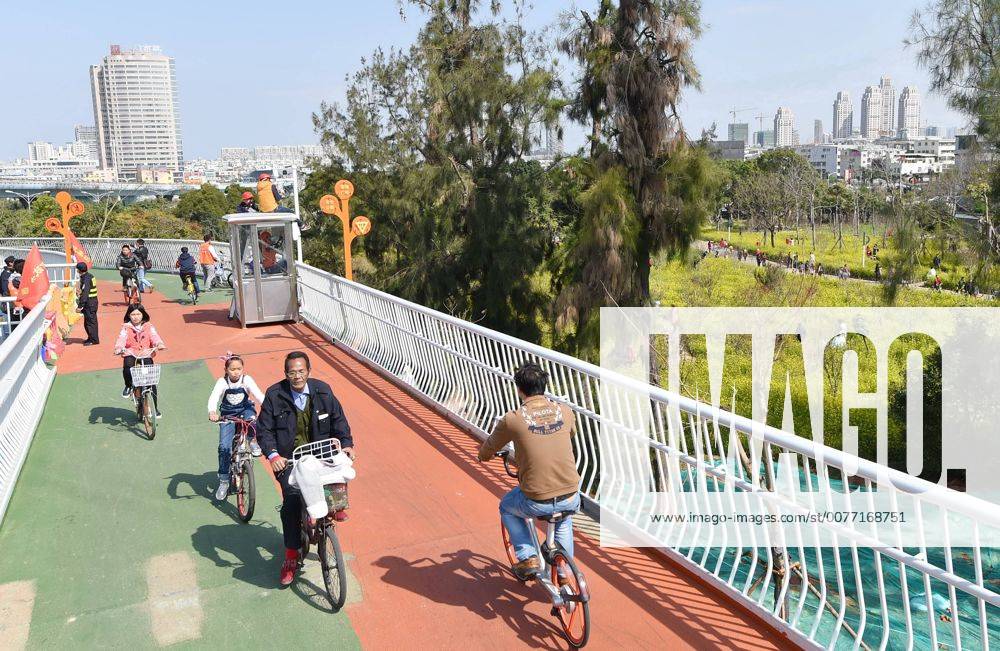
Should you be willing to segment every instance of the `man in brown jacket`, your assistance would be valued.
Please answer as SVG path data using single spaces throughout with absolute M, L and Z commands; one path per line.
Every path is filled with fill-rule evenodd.
M 508 443 L 513 442 L 515 449 L 515 461 L 518 467 L 519 485 L 502 498 L 499 508 L 503 525 L 507 530 L 518 561 L 512 569 L 519 576 L 528 577 L 540 569 L 526 518 L 535 518 L 559 512 L 576 512 L 580 507 L 579 487 L 580 477 L 576 469 L 571 439 L 575 429 L 575 415 L 568 406 L 554 402 L 545 396 L 548 374 L 536 364 L 528 363 L 521 366 L 513 376 L 522 405 L 502 418 L 479 450 L 479 461 L 488 461 Z M 572 517 L 568 516 L 558 521 L 555 532 L 555 540 L 572 559 L 573 553 Z

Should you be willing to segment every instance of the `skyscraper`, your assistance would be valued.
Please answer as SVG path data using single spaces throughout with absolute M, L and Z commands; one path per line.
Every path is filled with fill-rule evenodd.
M 774 121 L 775 147 L 789 147 L 798 144 L 795 137 L 794 116 L 790 108 L 783 107 L 779 107 L 775 116 Z
M 832 136 L 833 140 L 850 138 L 853 131 L 853 106 L 850 99 L 850 95 L 848 91 L 839 91 L 833 106 L 833 117 Z
M 822 120 L 818 119 L 814 119 L 814 144 L 820 144 L 823 142 L 824 136 Z
M 899 137 L 906 139 L 914 139 L 920 137 L 921 103 L 919 93 L 915 86 L 906 86 L 902 91 L 899 98 L 898 121 Z
M 179 177 L 183 168 L 182 140 L 177 105 L 177 89 L 173 58 L 161 54 L 159 47 L 149 46 L 123 51 L 114 44 L 100 65 L 91 66 L 90 75 L 100 166 L 105 169 L 115 168 L 120 179 L 135 180 L 139 169 L 167 170 Z
M 775 146 L 775 134 L 773 130 L 765 130 L 761 131 L 755 132 L 755 141 L 758 146 L 763 147 L 771 147 Z
M 749 142 L 749 123 L 730 123 L 728 126 L 728 140 L 733 141 L 741 141 L 745 143 Z
M 74 141 L 77 143 L 83 143 L 86 148 L 87 157 L 95 160 L 99 160 L 99 156 L 96 127 L 89 125 L 81 125 L 79 124 L 74 126 Z
M 876 86 L 868 86 L 865 91 L 862 99 L 861 116 L 861 136 L 867 139 L 874 139 L 879 137 L 882 123 L 881 115 L 882 107 L 882 98 L 880 89 Z
M 882 76 L 879 88 L 882 96 L 881 124 L 880 131 L 882 136 L 895 137 L 896 133 L 896 93 L 890 77 Z

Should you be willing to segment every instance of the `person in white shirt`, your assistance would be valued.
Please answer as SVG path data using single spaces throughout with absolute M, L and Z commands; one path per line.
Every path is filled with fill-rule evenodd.
M 215 493 L 216 500 L 222 501 L 227 498 L 230 484 L 230 466 L 233 441 L 236 429 L 236 423 L 224 419 L 235 418 L 250 420 L 256 417 L 255 400 L 258 405 L 263 402 L 264 396 L 253 378 L 244 374 L 244 362 L 239 356 L 228 353 L 223 358 L 225 362 L 225 374 L 216 382 L 208 402 L 209 421 L 219 422 L 218 471 L 219 484 Z M 262 453 L 256 439 L 250 439 L 251 454 L 258 456 Z

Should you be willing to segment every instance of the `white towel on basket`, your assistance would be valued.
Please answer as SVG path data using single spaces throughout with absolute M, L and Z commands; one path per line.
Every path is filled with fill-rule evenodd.
M 353 467 L 353 461 L 345 454 L 341 453 L 335 456 L 332 460 L 322 461 L 311 455 L 305 455 L 296 461 L 289 481 L 290 485 L 298 488 L 302 495 L 308 512 L 310 516 L 317 519 L 326 516 L 329 510 L 323 489 L 324 485 L 343 483 L 356 478 L 356 472 Z

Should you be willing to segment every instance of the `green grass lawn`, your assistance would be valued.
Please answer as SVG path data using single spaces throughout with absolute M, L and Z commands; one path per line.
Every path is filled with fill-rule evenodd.
M 770 236 L 765 237 L 758 232 L 735 229 L 731 231 L 707 228 L 702 231 L 702 239 L 717 241 L 724 238 L 734 246 L 748 249 L 751 253 L 759 246 L 770 260 L 782 262 L 788 253 L 797 253 L 800 261 L 808 262 L 810 254 L 815 252 L 817 262 L 822 264 L 826 273 L 832 273 L 846 263 L 853 278 L 874 279 L 875 259 L 869 258 L 862 262 L 863 236 L 867 234 L 870 246 L 878 244 L 881 256 L 895 252 L 892 235 L 884 236 L 883 228 L 875 229 L 869 225 L 862 226 L 859 234 L 854 233 L 853 227 L 844 226 L 842 246 L 838 241 L 837 234 L 831 226 L 817 227 L 815 249 L 812 240 L 812 232 L 805 223 L 799 230 L 791 229 L 779 231 L 775 236 L 775 247 L 771 246 Z M 971 275 L 966 262 L 970 255 L 962 245 L 957 252 L 945 250 L 940 271 L 944 289 L 957 289 L 959 281 Z M 933 263 L 933 257 L 940 252 L 936 241 L 931 241 L 919 257 L 921 267 L 914 281 L 922 281 Z M 785 241 L 793 239 L 796 243 L 792 246 Z
M 726 259 L 708 257 L 695 266 L 684 261 L 663 261 L 653 267 L 651 279 L 652 298 L 663 307 L 678 306 L 710 307 L 715 306 L 765 307 L 876 307 L 885 305 L 882 286 L 855 281 L 786 273 L 776 269 L 768 271 Z M 704 338 L 694 337 L 684 343 L 681 367 L 681 393 L 702 400 L 708 400 L 709 388 Z M 729 410 L 730 391 L 736 390 L 736 411 L 750 417 L 750 349 L 740 351 L 737 345 L 734 355 L 731 382 L 725 384 L 723 407 Z M 945 307 L 993 305 L 993 303 L 960 295 L 901 288 L 895 306 L 918 307 Z M 796 434 L 809 436 L 809 402 L 804 378 L 792 373 L 789 387 Z M 840 447 L 840 408 L 824 408 L 824 431 L 829 433 L 825 440 L 828 445 Z M 783 424 L 781 410 L 784 393 L 782 388 L 780 395 L 770 395 L 767 423 L 779 427 Z M 866 432 L 874 432 L 874 416 L 864 412 L 857 424 Z M 875 439 L 861 440 L 861 455 L 874 459 Z M 825 379 L 824 396 L 835 396 L 840 393 L 829 375 Z M 903 435 L 894 426 L 889 433 L 891 442 Z M 896 364 L 896 375 L 900 374 L 905 365 Z M 666 369 L 661 369 L 661 377 L 667 378 Z
M 873 284 L 822 276 L 801 275 L 775 270 L 773 275 L 730 259 L 708 257 L 695 267 L 686 262 L 665 261 L 653 266 L 650 282 L 652 298 L 663 306 L 747 306 L 751 307 L 780 306 L 836 307 L 841 306 L 886 306 L 882 286 Z M 939 307 L 992 305 L 991 302 L 956 294 L 901 288 L 893 305 Z

